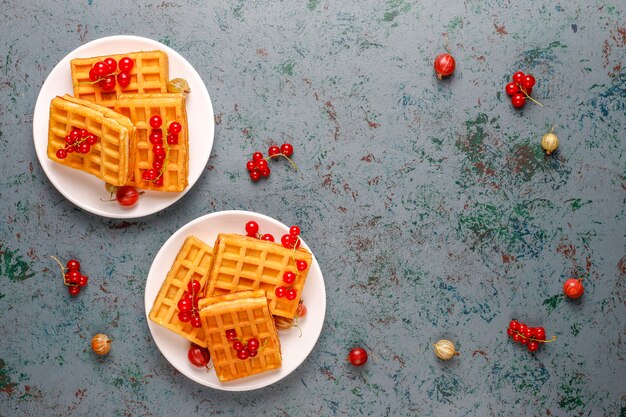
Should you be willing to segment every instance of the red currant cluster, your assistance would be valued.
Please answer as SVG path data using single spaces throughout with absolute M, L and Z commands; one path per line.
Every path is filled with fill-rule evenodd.
M 199 293 L 201 289 L 201 285 L 199 281 L 193 280 L 188 283 L 188 291 L 185 291 L 177 305 L 179 311 L 178 316 L 179 320 L 183 322 L 190 322 L 194 328 L 201 328 L 201 322 L 198 309 Z
M 65 136 L 65 140 L 66 144 L 65 147 L 57 150 L 56 155 L 58 159 L 65 159 L 69 153 L 78 152 L 82 154 L 86 154 L 90 152 L 91 146 L 97 143 L 97 137 L 85 129 L 73 128 L 68 135 Z
M 294 225 L 290 227 L 289 234 L 282 235 L 281 242 L 284 247 L 298 249 L 300 245 L 301 240 L 299 236 L 300 234 L 300 228 Z
M 546 334 L 544 328 L 540 327 L 532 328 L 523 323 L 521 323 L 516 320 L 512 320 L 506 333 L 515 341 L 527 346 L 528 350 L 532 352 L 536 351 L 542 343 L 548 343 L 556 340 L 556 335 L 550 340 L 545 340 Z
M 266 159 L 261 152 L 256 152 L 252 155 L 252 159 L 247 162 L 246 166 L 252 181 L 257 181 L 262 177 L 269 177 L 271 171 L 268 164 L 269 160 L 276 157 L 283 156 L 297 169 L 297 167 L 289 157 L 293 154 L 293 147 L 290 143 L 285 143 L 280 146 L 271 146 L 268 151 L 268 156 Z
M 259 226 L 257 222 L 254 221 L 250 221 L 246 223 L 245 228 L 247 235 L 247 236 L 267 241 L 274 242 L 274 239 L 273 235 L 269 234 L 260 234 L 259 231 Z
M 535 78 L 531 75 L 518 71 L 512 75 L 512 82 L 508 83 L 505 88 L 507 93 L 511 98 L 512 105 L 517 108 L 520 108 L 524 106 L 527 98 L 540 105 L 542 105 L 531 97 L 532 89 L 535 84 Z
M 146 181 L 150 181 L 156 186 L 163 186 L 163 173 L 166 167 L 165 161 L 169 152 L 169 145 L 178 145 L 178 135 L 182 129 L 182 125 L 178 122 L 171 122 L 167 128 L 166 135 L 166 142 L 162 141 L 165 129 L 162 125 L 162 118 L 158 115 L 153 115 L 149 120 L 149 124 L 152 130 L 149 136 L 149 140 L 152 145 L 153 159 L 152 167 L 142 172 L 142 178 Z
M 250 338 L 247 342 L 244 343 L 238 340 L 236 332 L 234 329 L 226 330 L 226 337 L 229 342 L 231 341 L 233 342 L 232 347 L 237 353 L 237 357 L 242 360 L 257 356 L 260 347 L 260 343 L 258 339 L 254 338 Z
M 88 282 L 88 277 L 84 275 L 80 272 L 80 262 L 74 259 L 69 260 L 66 265 L 66 268 L 56 257 L 52 256 L 50 257 L 57 262 L 61 268 L 61 272 L 63 276 L 64 283 L 68 288 L 70 295 L 75 296 L 79 294 L 82 287 L 86 286 Z
M 102 90 L 107 91 L 115 90 L 116 82 L 123 88 L 127 87 L 131 81 L 131 77 L 130 72 L 134 66 L 134 61 L 128 57 L 124 57 L 120 59 L 119 63 L 115 61 L 115 59 L 109 57 L 102 61 L 97 61 L 89 71 L 89 79 L 94 83 L 98 83 Z M 115 71 L 119 68 L 119 72 L 116 77 Z

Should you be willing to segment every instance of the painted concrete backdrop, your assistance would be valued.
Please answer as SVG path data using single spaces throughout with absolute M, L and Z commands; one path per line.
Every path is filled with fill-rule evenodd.
M 0 231 L 0 413 L 1 417 L 56 415 L 139 416 L 189 415 L 218 416 L 626 416 L 626 136 L 626 3 L 619 1 L 485 1 L 446 2 L 394 0 L 212 1 L 65 1 L 0 0 Z M 41 85 L 54 66 L 70 51 L 91 40 L 115 34 L 134 34 L 158 40 L 179 52 L 195 67 L 207 85 L 215 111 L 215 140 L 211 158 L 197 184 L 179 202 L 157 214 L 131 221 L 102 218 L 77 208 L 53 188 L 36 158 L 32 134 L 33 110 Z M 322 267 L 327 291 L 327 312 L 322 335 L 308 359 L 289 377 L 265 389 L 235 394 L 206 388 L 179 374 L 161 355 L 148 332 L 143 305 L 144 282 L 155 253 L 174 231 L 202 214 L 229 209 L 245 209 L 267 214 L 287 224 L 298 224 Z M 269 180 L 252 184 L 244 167 L 253 152 L 288 141 L 294 145 L 299 172 L 277 163 Z M 508 339 L 505 330 L 512 317 L 543 328 L 558 340 L 531 354 Z M 49 255 L 79 259 L 91 280 L 77 298 L 70 298 Z M 534 75 L 538 82 L 532 93 L 545 107 L 529 103 L 520 111 L 513 108 L 503 88 L 517 69 Z M 433 74 L 432 61 L 447 46 L 458 62 L 454 76 L 440 82 Z M 431 344 L 442 337 L 455 341 L 462 355 L 447 363 L 437 360 Z M 91 353 L 89 339 L 100 330 L 116 339 L 110 356 L 99 358 Z M 587 292 L 579 301 L 568 301 L 562 294 L 562 284 L 569 277 L 582 277 Z M 556 124 L 561 147 L 548 158 L 539 147 L 540 138 Z M 354 368 L 344 360 L 349 348 L 363 345 L 371 355 L 365 367 Z

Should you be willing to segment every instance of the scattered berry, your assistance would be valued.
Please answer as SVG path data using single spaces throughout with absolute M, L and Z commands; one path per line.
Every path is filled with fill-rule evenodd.
M 116 195 L 116 199 L 119 204 L 123 206 L 128 207 L 132 206 L 136 204 L 140 196 L 143 192 L 140 194 L 134 187 L 130 186 L 122 186 L 117 189 Z
M 580 298 L 584 293 L 584 287 L 582 283 L 582 280 L 574 278 L 570 278 L 564 283 L 563 290 L 566 296 L 570 298 L 575 299 Z
M 308 265 L 306 261 L 302 260 L 297 260 L 296 262 L 296 266 L 298 270 L 299 271 L 303 271 L 307 269 Z
M 188 351 L 188 359 L 191 364 L 197 367 L 206 367 L 210 359 L 210 354 L 208 349 L 202 347 L 193 343 L 192 343 Z
M 128 57 L 125 57 L 121 58 L 118 64 L 120 71 L 129 73 L 133 68 L 134 67 L 134 63 L 132 59 Z
M 95 335 L 92 339 L 91 344 L 92 349 L 96 354 L 101 355 L 105 355 L 110 351 L 111 347 L 111 339 L 105 334 L 100 333 Z
M 294 150 L 292 145 L 288 143 L 285 143 L 281 145 L 280 149 L 282 154 L 287 157 L 291 156 L 293 154 Z
M 269 241 L 274 242 L 274 238 L 273 235 L 269 234 L 264 234 L 263 236 L 262 234 L 261 240 Z
M 363 348 L 357 347 L 351 350 L 347 358 L 352 365 L 356 366 L 360 366 L 366 363 L 368 359 L 368 357 L 367 353 Z
M 434 68 L 438 78 L 441 79 L 452 74 L 455 69 L 455 61 L 453 57 L 449 54 L 445 53 L 446 54 L 441 54 L 435 59 L 434 64 Z
M 259 226 L 257 222 L 253 221 L 250 221 L 246 223 L 245 227 L 247 235 L 251 237 L 256 237 L 259 230 Z
M 157 129 L 161 127 L 162 123 L 162 118 L 158 115 L 152 115 L 149 120 L 149 124 L 153 129 Z

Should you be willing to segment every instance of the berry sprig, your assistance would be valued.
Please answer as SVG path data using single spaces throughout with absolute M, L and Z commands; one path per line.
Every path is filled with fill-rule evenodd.
M 166 122 L 164 126 L 161 116 L 157 115 L 152 115 L 149 120 L 149 124 L 152 130 L 148 139 L 152 145 L 153 160 L 152 167 L 142 172 L 142 179 L 152 182 L 157 187 L 163 186 L 163 175 L 167 166 L 167 161 L 170 149 L 170 145 L 178 145 L 178 135 L 182 129 L 182 125 L 177 121 L 171 122 L 165 129 Z M 162 141 L 165 134 L 166 136 L 166 141 Z
M 532 328 L 534 327 L 529 327 L 525 324 L 521 323 L 516 320 L 511 320 L 507 333 L 513 340 L 527 346 L 527 349 L 532 352 L 537 351 L 540 345 L 544 343 L 550 343 L 556 340 L 556 336 L 554 336 L 550 339 L 546 340 L 546 334 L 544 328 L 540 327 Z
M 61 273 L 63 277 L 64 283 L 68 288 L 70 295 L 75 296 L 79 294 L 82 287 L 86 286 L 88 282 L 88 277 L 84 275 L 80 272 L 80 262 L 74 259 L 69 260 L 66 265 L 66 268 L 56 257 L 52 256 L 50 257 L 57 262 L 61 268 Z
M 188 291 L 185 291 L 177 304 L 178 310 L 179 310 L 178 317 L 181 322 L 190 322 L 194 328 L 199 328 L 202 326 L 199 314 L 198 303 L 199 299 L 203 297 L 200 296 L 201 284 L 196 279 L 189 282 L 187 287 Z
M 253 221 L 246 222 L 245 228 L 247 236 L 267 241 L 274 242 L 274 237 L 270 234 L 263 234 L 259 233 L 259 226 L 257 222 Z
M 523 107 L 528 99 L 541 106 L 543 106 L 541 103 L 531 97 L 532 89 L 536 82 L 535 78 L 531 75 L 518 71 L 512 75 L 512 82 L 509 82 L 504 89 L 511 98 L 512 105 L 517 108 Z
M 241 360 L 245 360 L 249 358 L 254 357 L 265 347 L 266 340 L 263 346 L 261 346 L 259 340 L 256 338 L 249 338 L 247 341 L 243 342 L 237 338 L 236 330 L 232 329 L 228 329 L 225 333 L 227 341 L 232 342 L 232 348 L 236 351 L 237 357 Z
M 86 154 L 90 152 L 91 146 L 97 143 L 98 138 L 86 129 L 73 128 L 65 137 L 65 147 L 61 148 L 56 151 L 56 157 L 59 159 L 65 159 L 69 153 L 77 152 L 82 154 Z
M 260 152 L 256 152 L 252 155 L 252 159 L 247 162 L 246 166 L 252 181 L 256 182 L 263 177 L 268 178 L 271 172 L 268 163 L 270 159 L 276 158 L 281 156 L 287 159 L 295 170 L 297 171 L 298 167 L 289 157 L 292 155 L 294 150 L 292 145 L 288 143 L 284 143 L 280 147 L 273 145 L 268 150 L 268 156 L 266 157 Z
M 114 59 L 109 57 L 104 60 L 96 62 L 89 71 L 88 75 L 92 85 L 98 83 L 100 87 L 103 91 L 110 91 L 114 90 L 117 82 L 123 88 L 127 87 L 130 83 L 131 79 L 130 71 L 134 68 L 134 61 L 128 57 L 124 57 L 120 59 L 119 63 Z M 116 71 L 119 67 L 119 71 L 117 74 Z

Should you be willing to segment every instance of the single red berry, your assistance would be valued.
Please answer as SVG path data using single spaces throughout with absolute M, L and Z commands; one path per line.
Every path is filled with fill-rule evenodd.
M 111 91 L 115 89 L 116 81 L 116 80 L 115 76 L 111 75 L 106 75 L 99 83 L 99 84 L 103 91 Z
M 80 139 L 80 130 L 76 129 L 73 129 L 69 134 L 70 138 L 74 141 L 71 143 L 74 143 Z
M 526 74 L 523 79 L 521 83 L 522 87 L 526 89 L 532 89 L 536 82 L 535 78 L 531 75 L 530 74 Z
M 256 169 L 256 162 L 252 160 L 249 160 L 246 164 L 246 166 L 247 170 L 251 172 Z
M 192 316 L 192 312 L 190 311 L 180 311 L 178 314 L 178 319 L 182 322 L 188 322 L 191 320 Z
M 584 294 L 584 287 L 581 280 L 573 278 L 570 278 L 564 283 L 563 290 L 566 296 L 573 299 L 576 299 L 580 297 Z
M 71 134 L 69 134 L 65 136 L 65 142 L 69 145 L 73 145 L 76 141 L 77 139 L 71 136 Z
M 227 329 L 225 333 L 227 341 L 231 341 L 236 339 L 237 337 L 237 335 L 236 330 L 232 329 L 229 329 L 228 331 Z
M 168 130 L 169 132 L 175 135 L 179 134 L 180 133 L 182 129 L 182 125 L 178 122 L 173 122 L 169 124 Z
M 283 281 L 289 285 L 295 282 L 296 278 L 296 274 L 295 273 L 290 271 L 286 271 L 283 276 Z
M 455 66 L 455 60 L 450 54 L 444 53 L 437 56 L 434 62 L 434 68 L 438 78 L 441 79 L 446 76 L 450 75 L 454 72 Z
M 267 168 L 268 168 L 268 164 L 267 160 L 263 159 L 259 159 L 261 160 L 256 161 L 256 167 L 261 171 L 262 171 Z
M 191 325 L 195 328 L 199 328 L 202 327 L 200 316 L 196 314 L 193 314 L 190 320 Z
M 289 231 L 290 235 L 295 236 L 301 235 L 300 234 L 301 230 L 300 229 L 298 226 L 294 225 L 293 227 L 292 225 Z
M 519 71 L 515 73 L 514 73 L 512 77 L 513 82 L 514 82 L 521 85 L 525 75 L 523 72 Z
M 176 134 L 171 134 L 171 133 L 167 135 L 167 141 L 168 145 L 177 145 L 178 143 L 178 135 Z
M 58 149 L 56 152 L 56 157 L 59 159 L 65 159 L 67 156 L 67 151 L 64 149 Z
M 248 221 L 245 226 L 245 229 L 248 236 L 252 237 L 256 237 L 259 230 L 259 226 L 257 222 L 253 221 Z
M 523 338 L 519 333 L 515 333 L 513 336 L 513 340 L 516 342 L 521 342 Z
M 530 343 L 530 339 L 525 337 L 522 337 L 521 339 L 521 343 L 525 345 L 528 345 Z
M 249 349 L 249 357 L 253 357 L 257 356 L 258 352 L 258 350 L 250 351 Z
M 90 134 L 86 139 L 86 143 L 90 145 L 95 145 L 97 142 L 97 137 L 94 135 Z
M 90 145 L 86 142 L 81 142 L 83 143 L 80 143 L 78 150 L 80 153 L 85 154 L 89 153 L 90 149 Z
M 163 163 L 162 161 L 154 160 L 152 165 L 154 170 L 158 173 L 159 172 L 160 172 L 163 167 Z M 157 178 L 157 175 L 155 175 L 154 178 L 150 178 L 153 180 Z
M 526 99 L 524 95 L 525 94 L 520 93 L 517 93 L 512 96 L 511 101 L 513 106 L 517 108 L 522 108 L 525 104 Z
M 84 275 L 81 275 L 78 281 L 78 285 L 81 287 L 83 287 L 87 285 L 88 281 L 88 277 Z
M 509 329 L 510 328 L 515 331 L 518 331 L 519 329 L 520 323 L 516 320 L 512 320 L 509 325 Z
M 99 61 L 94 64 L 93 69 L 94 73 L 100 78 L 104 77 L 105 75 L 109 74 L 108 69 L 108 67 L 106 63 L 102 61 Z
M 535 341 L 530 341 L 527 346 L 528 350 L 532 352 L 537 351 L 540 344 Z
M 132 206 L 138 202 L 139 194 L 135 188 L 131 186 L 122 186 L 117 190 L 116 195 L 116 199 L 120 205 L 125 206 Z
M 149 124 L 153 129 L 157 129 L 161 127 L 162 123 L 162 118 L 159 116 L 161 115 L 152 115 L 149 120 Z
M 252 156 L 252 160 L 257 162 L 264 159 L 263 154 L 260 152 L 254 152 Z
M 524 90 L 526 94 L 526 95 L 530 96 L 532 92 L 532 88 L 525 88 Z
M 280 154 L 280 148 L 277 146 L 271 146 L 268 150 L 268 155 L 272 157 Z
M 514 337 L 515 331 L 513 329 L 509 328 L 507 330 L 507 334 L 512 337 L 513 335 Z
M 507 84 L 505 88 L 507 94 L 511 96 L 519 92 L 519 87 L 516 83 L 512 82 L 511 82 Z
M 265 167 L 267 168 L 261 169 L 259 171 L 262 177 L 269 177 L 271 173 L 271 171 L 269 167 Z
M 261 174 L 258 170 L 254 170 L 249 173 L 251 180 L 255 182 L 259 180 L 261 178 Z
M 197 367 L 206 367 L 210 359 L 210 354 L 208 349 L 202 347 L 192 343 L 188 351 L 188 359 L 191 364 Z
M 244 349 L 244 346 L 242 342 L 237 340 L 237 341 L 234 342 L 233 345 L 232 344 L 234 350 L 239 351 Z
M 155 161 L 164 162 L 166 154 L 164 150 L 163 151 L 162 153 L 154 154 L 154 159 Z
M 190 311 L 193 309 L 193 302 L 190 298 L 183 297 L 178 301 L 177 306 L 178 310 L 183 312 Z
M 302 260 L 297 260 L 296 262 L 296 266 L 298 270 L 299 271 L 303 271 L 307 269 L 308 265 L 306 261 Z
M 161 175 L 159 176 L 153 180 L 153 184 L 158 187 L 159 187 L 163 186 L 164 180 L 164 179 L 163 175 Z
M 354 348 L 350 351 L 347 359 L 349 360 L 352 365 L 356 366 L 360 366 L 366 363 L 368 359 L 368 355 L 367 353 L 363 348 L 357 347 L 358 348 Z
M 100 78 L 96 73 L 94 68 L 93 67 L 89 70 L 89 74 L 88 75 L 90 80 L 94 82 L 98 80 Z
M 257 351 L 260 346 L 259 340 L 255 338 L 250 338 L 247 342 L 247 349 L 250 351 Z
M 281 286 L 280 286 L 276 288 L 275 293 L 276 297 L 281 298 L 283 298 L 286 294 L 287 290 L 285 287 Z
M 72 269 L 67 272 L 64 277 L 65 277 L 65 281 L 68 283 L 76 284 L 79 282 L 81 274 L 78 270 L 74 269 Z
M 523 333 L 523 335 L 525 338 L 532 339 L 534 336 L 534 329 L 529 327 L 527 327 Z
M 124 57 L 122 58 L 121 58 L 118 64 L 120 71 L 125 72 L 129 72 L 133 69 L 134 65 L 134 61 L 130 58 L 128 57 Z
M 188 282 L 188 289 L 189 293 L 194 294 L 195 294 L 199 293 L 201 289 L 201 285 L 199 281 L 197 280 L 193 280 Z
M 107 66 L 107 74 L 111 74 L 116 71 L 117 67 L 117 63 L 115 60 L 115 59 L 108 57 L 103 61 Z
M 545 340 L 546 336 L 545 329 L 541 327 L 537 327 L 539 328 L 535 328 L 535 337 L 538 341 L 542 341 Z
M 522 323 L 519 324 L 518 332 L 522 334 L 525 332 L 528 326 L 526 324 Z
M 270 241 L 270 242 L 274 242 L 274 238 L 273 235 L 269 234 L 264 234 L 261 238 L 261 240 Z
M 286 234 L 281 237 L 281 242 L 284 247 L 289 248 L 293 248 L 293 241 L 294 241 L 293 237 L 289 234 Z
M 162 138 L 162 134 L 160 130 L 156 130 L 156 129 L 150 133 L 149 138 L 150 143 L 154 145 L 161 144 L 163 143 Z
M 77 285 L 70 285 L 68 288 L 70 295 L 75 296 L 80 293 L 80 287 Z
M 242 360 L 244 360 L 248 358 L 249 356 L 249 351 L 246 349 L 242 349 L 237 351 L 237 357 Z
M 287 290 L 285 296 L 287 300 L 294 300 L 297 296 L 297 291 L 294 289 L 292 288 Z
M 163 161 L 167 153 L 163 145 L 154 145 L 152 150 L 155 157 L 162 158 Z
M 294 150 L 292 145 L 288 143 L 285 143 L 281 145 L 280 149 L 282 154 L 288 157 L 292 155 Z
M 91 134 L 85 129 L 81 129 L 79 130 L 80 138 L 82 139 L 86 138 Z
M 127 87 L 130 85 L 131 81 L 131 75 L 127 72 L 120 72 L 117 76 L 117 81 L 119 85 L 123 88 Z

